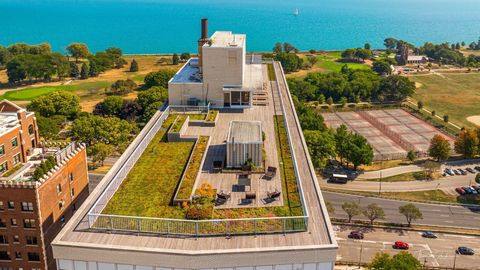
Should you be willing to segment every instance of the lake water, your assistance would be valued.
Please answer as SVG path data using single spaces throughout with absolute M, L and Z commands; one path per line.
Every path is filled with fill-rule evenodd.
M 16 42 L 38 43 L 49 42 L 56 51 L 63 51 L 68 44 L 75 41 L 87 43 L 92 51 L 102 50 L 110 46 L 122 47 L 125 53 L 166 53 L 187 51 L 195 52 L 200 30 L 200 18 L 209 17 L 210 33 L 216 30 L 231 30 L 235 32 L 247 34 L 247 47 L 249 51 L 270 51 L 276 41 L 288 41 L 300 49 L 343 49 L 349 47 L 363 46 L 366 41 L 377 47 L 383 47 L 383 39 L 387 37 L 397 37 L 419 45 L 426 41 L 441 42 L 445 41 L 456 42 L 464 41 L 468 43 L 477 40 L 480 35 L 480 0 L 281 0 L 95 0 L 0 0 L 0 44 L 4 46 Z M 299 11 L 299 16 L 292 15 L 297 7 Z

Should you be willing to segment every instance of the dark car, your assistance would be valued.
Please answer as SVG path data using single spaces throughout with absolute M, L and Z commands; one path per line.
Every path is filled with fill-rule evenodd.
M 463 188 L 459 187 L 455 189 L 457 193 L 460 193 L 458 194 L 462 195 L 466 194 L 465 190 Z
M 476 191 L 477 189 L 477 192 L 480 192 L 480 186 L 474 185 L 472 185 L 472 189 L 473 187 Z
M 400 241 L 396 241 L 393 246 L 394 249 L 401 249 L 408 250 L 409 248 L 409 244 L 405 242 Z
M 471 173 L 475 173 L 475 170 L 471 168 L 466 168 L 467 171 Z
M 461 173 L 459 174 L 465 175 L 468 173 L 466 171 L 462 169 L 459 169 L 457 170 Z
M 437 238 L 437 237 L 433 232 L 429 231 L 426 231 L 422 233 L 422 237 L 427 238 Z
M 453 168 L 453 173 L 456 175 L 461 175 L 461 174 L 458 170 L 454 169 Z
M 468 247 L 458 247 L 456 251 L 458 253 L 456 254 L 467 255 L 473 255 L 475 254 L 474 250 Z
M 444 170 L 444 172 L 448 175 L 453 176 L 454 174 L 452 170 L 447 168 L 447 169 Z
M 480 171 L 480 166 L 475 166 L 474 169 L 478 171 L 479 173 Z
M 348 238 L 355 239 L 364 239 L 364 234 L 362 232 L 356 231 L 352 231 L 348 236 Z

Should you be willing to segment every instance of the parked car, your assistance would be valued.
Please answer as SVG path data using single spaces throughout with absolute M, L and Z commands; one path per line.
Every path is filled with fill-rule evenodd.
M 454 190 L 456 190 L 456 192 L 460 194 L 461 195 L 462 195 L 466 194 L 465 190 L 463 188 L 459 187 L 458 187 Z
M 453 173 L 456 175 L 461 175 L 461 174 L 458 170 L 454 169 L 453 168 Z
M 479 172 L 480 172 L 480 166 L 475 166 L 474 169 Z
M 477 190 L 475 188 L 471 187 L 470 186 L 471 193 L 475 195 L 478 195 L 479 194 Z
M 472 194 L 472 192 L 470 188 L 471 187 L 462 187 L 462 188 L 465 192 L 467 194 Z
M 427 238 L 437 238 L 437 237 L 433 232 L 429 231 L 426 231 L 422 233 L 422 237 Z
M 478 192 L 480 192 L 480 186 L 474 185 L 472 185 L 472 189 L 473 188 Z
M 475 173 L 475 170 L 471 168 L 466 168 L 467 171 L 471 173 Z
M 362 232 L 356 231 L 352 231 L 348 236 L 348 238 L 355 239 L 364 239 L 364 234 Z
M 444 170 L 445 173 L 451 176 L 455 175 L 454 174 L 452 170 L 447 168 L 447 169 Z
M 458 247 L 456 251 L 458 253 L 456 254 L 467 255 L 473 255 L 475 254 L 474 250 L 468 247 L 465 247 L 461 246 L 463 247 Z
M 458 169 L 458 171 L 459 171 L 461 175 L 465 175 L 468 173 L 466 171 L 462 169 Z
M 405 242 L 400 241 L 396 241 L 393 246 L 394 249 L 401 249 L 408 250 L 409 248 L 409 244 Z

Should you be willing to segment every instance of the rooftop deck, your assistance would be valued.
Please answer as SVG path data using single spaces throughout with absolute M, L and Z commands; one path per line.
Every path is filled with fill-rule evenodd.
M 216 31 L 211 37 L 211 46 L 210 44 L 206 44 L 203 46 L 216 47 L 245 47 L 246 34 L 233 34 L 232 32 L 228 31 Z
M 222 148 L 217 146 L 224 143 L 226 136 L 226 127 L 229 119 L 242 120 L 260 120 L 266 132 L 265 148 L 267 152 L 267 164 L 279 167 L 277 148 L 275 144 L 274 125 L 273 117 L 281 112 L 285 115 L 286 127 L 290 135 L 290 141 L 296 142 L 291 145 L 295 157 L 294 162 L 298 169 L 299 177 L 309 215 L 307 231 L 302 231 L 290 234 L 267 234 L 238 236 L 230 238 L 218 237 L 206 237 L 198 241 L 194 238 L 169 238 L 139 233 L 131 234 L 89 232 L 87 214 L 101 195 L 119 169 L 117 165 L 107 174 L 73 218 L 56 238 L 54 246 L 74 247 L 87 246 L 91 248 L 108 249 L 138 250 L 184 254 L 203 254 L 223 252 L 241 252 L 323 248 L 335 249 L 336 245 L 321 194 L 296 115 L 280 66 L 275 64 L 276 75 L 279 81 L 268 83 L 268 90 L 271 101 L 266 107 L 256 106 L 243 112 L 227 111 L 220 113 L 219 125 L 213 129 L 202 127 L 189 127 L 186 133 L 211 136 L 212 140 L 203 166 L 201 179 L 210 182 L 217 189 L 227 190 L 232 188 L 232 183 L 238 180 L 235 174 L 222 173 L 222 174 L 211 173 L 211 165 L 216 158 L 224 155 Z M 282 181 L 265 181 L 252 177 L 252 183 L 258 185 L 251 187 L 259 190 L 271 190 Z M 134 146 L 130 146 L 118 163 L 122 164 L 128 159 L 132 158 L 129 154 Z M 268 77 L 265 65 L 262 70 L 264 81 Z M 141 138 L 137 138 L 132 145 L 141 144 Z M 139 137 L 144 136 L 147 131 L 143 130 Z M 269 208 L 262 205 L 257 209 L 264 209 Z M 281 199 L 278 204 L 284 203 Z M 232 198 L 232 204 L 236 201 Z M 279 103 L 282 108 L 278 109 Z

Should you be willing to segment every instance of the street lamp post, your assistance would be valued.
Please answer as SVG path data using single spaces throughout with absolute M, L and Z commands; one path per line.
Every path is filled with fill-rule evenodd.
M 452 270 L 455 270 L 456 263 L 456 259 L 457 253 L 456 250 L 454 254 L 454 259 L 453 266 Z
M 362 253 L 363 249 L 363 245 L 362 243 L 360 249 L 359 260 L 358 269 L 361 269 Z

